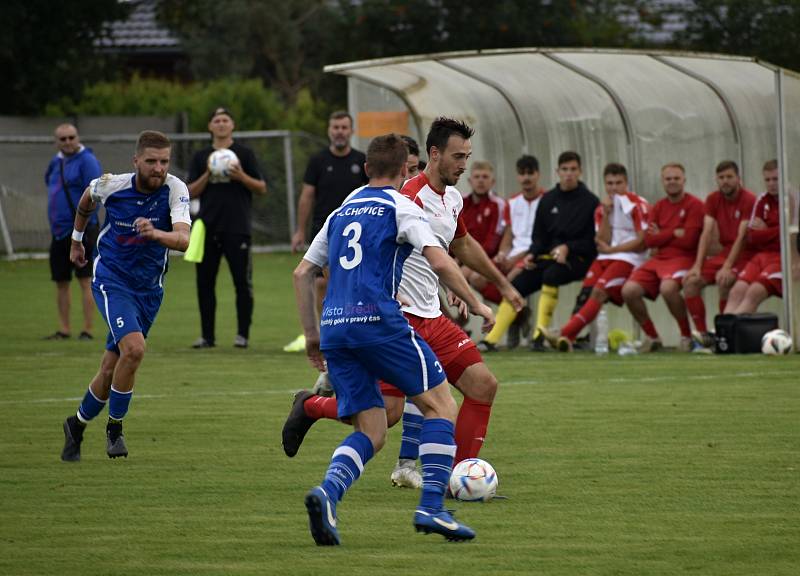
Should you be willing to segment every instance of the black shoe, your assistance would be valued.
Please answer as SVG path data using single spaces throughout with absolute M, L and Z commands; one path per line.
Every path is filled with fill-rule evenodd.
M 80 450 L 81 443 L 83 439 L 83 434 L 85 427 L 76 416 L 70 416 L 63 422 L 63 427 L 65 438 L 65 443 L 61 455 L 62 461 L 71 462 L 79 462 L 81 457 Z
M 215 345 L 214 343 L 209 341 L 202 337 L 200 337 L 192 344 L 192 348 L 197 349 L 213 348 Z
M 304 402 L 315 395 L 307 390 L 301 390 L 295 394 L 292 407 L 283 427 L 282 434 L 282 444 L 285 454 L 289 457 L 294 457 L 298 451 L 308 431 L 316 420 L 306 415 L 304 408 Z
M 485 340 L 481 340 L 476 346 L 479 352 L 484 353 L 488 353 L 497 352 L 498 350 L 497 346 Z
M 45 340 L 64 340 L 70 338 L 70 334 L 63 332 L 59 330 L 43 338 Z
M 509 328 L 507 335 L 507 349 L 513 349 L 519 346 L 522 335 L 527 335 L 530 330 L 531 309 L 526 305 L 517 315 Z
M 531 352 L 546 352 L 549 350 L 545 346 L 545 341 L 544 337 L 541 333 L 531 340 L 529 348 Z
M 88 332 L 84 331 L 82 331 L 79 336 L 78 339 L 82 341 L 84 341 L 93 340 L 93 336 Z
M 109 420 L 106 431 L 107 435 L 107 454 L 109 458 L 126 457 L 128 456 L 128 451 L 124 439 L 121 422 Z

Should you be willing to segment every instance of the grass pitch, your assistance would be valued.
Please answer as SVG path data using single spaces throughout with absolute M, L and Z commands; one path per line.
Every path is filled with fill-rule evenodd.
M 389 441 L 339 507 L 341 548 L 318 549 L 309 536 L 302 496 L 321 479 L 332 451 L 349 429 L 335 422 L 318 422 L 295 459 L 283 456 L 279 435 L 295 389 L 310 386 L 315 378 L 303 355 L 279 351 L 298 331 L 290 280 L 295 255 L 255 256 L 255 319 L 250 350 L 234 349 L 233 289 L 224 266 L 220 274 L 217 349 L 196 351 L 188 346 L 200 334 L 192 268 L 176 258 L 168 276 L 166 299 L 152 332 L 125 426 L 130 458 L 111 461 L 104 455 L 104 416 L 87 428 L 81 464 L 61 463 L 62 419 L 74 412 L 102 353 L 102 342 L 43 342 L 41 337 L 55 330 L 55 303 L 45 260 L 0 264 L 0 574 L 142 574 L 408 574 L 474 572 L 489 574 L 797 574 L 800 569 L 800 423 L 800 357 L 696 357 L 671 353 L 626 358 L 508 352 L 487 357 L 501 384 L 483 456 L 497 468 L 503 499 L 485 504 L 456 504 L 457 516 L 479 533 L 475 542 L 456 545 L 412 532 L 411 517 L 418 493 L 390 487 L 389 478 L 399 444 L 399 427 L 390 431 Z M 79 319 L 75 292 L 72 318 Z M 104 333 L 99 315 L 95 335 Z

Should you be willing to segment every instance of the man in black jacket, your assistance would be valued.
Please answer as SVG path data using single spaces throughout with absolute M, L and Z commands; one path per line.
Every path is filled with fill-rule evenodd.
M 540 328 L 548 326 L 558 300 L 558 287 L 583 278 L 596 256 L 594 214 L 599 202 L 596 196 L 580 181 L 581 171 L 581 158 L 576 152 L 568 151 L 559 155 L 558 162 L 559 183 L 543 196 L 537 209 L 530 250 L 526 260 L 526 269 L 513 280 L 512 285 L 525 297 L 541 289 L 539 300 L 536 326 L 531 344 L 532 350 L 539 351 L 544 350 L 544 338 Z M 492 351 L 515 318 L 516 312 L 509 302 L 503 301 L 499 306 L 495 327 L 478 346 L 481 351 Z

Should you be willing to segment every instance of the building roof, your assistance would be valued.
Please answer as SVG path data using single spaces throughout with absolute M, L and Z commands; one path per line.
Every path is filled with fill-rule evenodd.
M 180 40 L 175 33 L 159 23 L 157 19 L 158 0 L 133 0 L 131 13 L 126 20 L 120 20 L 109 23 L 106 30 L 107 34 L 96 41 L 96 46 L 104 50 L 118 52 L 178 52 L 182 51 Z

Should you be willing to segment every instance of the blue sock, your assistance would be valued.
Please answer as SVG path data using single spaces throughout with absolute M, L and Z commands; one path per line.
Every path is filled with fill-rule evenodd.
M 80 421 L 85 424 L 87 423 L 98 415 L 106 405 L 106 401 L 98 399 L 93 393 L 90 387 L 85 394 L 77 412 L 77 416 Z
M 109 418 L 116 420 L 122 420 L 127 413 L 132 396 L 132 390 L 128 392 L 120 392 L 114 389 L 113 384 L 110 391 L 109 410 Z
M 423 484 L 419 508 L 427 512 L 436 513 L 443 509 L 444 496 L 450 479 L 456 447 L 454 437 L 454 424 L 448 420 L 440 418 L 430 418 L 423 421 L 420 440 L 419 453 L 422 469 Z
M 419 456 L 420 435 L 424 418 L 420 411 L 413 402 L 406 400 L 402 420 L 402 435 L 399 456 L 400 459 L 407 459 L 416 460 Z
M 321 487 L 336 502 L 340 501 L 349 487 L 360 477 L 364 467 L 374 453 L 374 449 L 370 440 L 364 433 L 356 431 L 344 439 L 338 448 L 334 451 L 331 462 Z

